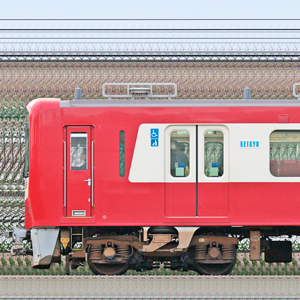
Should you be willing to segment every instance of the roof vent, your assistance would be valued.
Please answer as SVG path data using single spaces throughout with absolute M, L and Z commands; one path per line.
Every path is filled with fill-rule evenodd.
M 244 99 L 251 99 L 250 88 L 246 87 L 248 88 L 244 88 Z
M 79 88 L 75 88 L 74 100 L 80 100 L 81 98 L 81 89 Z
M 135 96 L 139 97 L 143 97 L 143 96 L 147 99 L 149 94 L 150 94 L 151 91 L 150 88 L 146 87 L 133 87 L 129 89 L 133 99 Z

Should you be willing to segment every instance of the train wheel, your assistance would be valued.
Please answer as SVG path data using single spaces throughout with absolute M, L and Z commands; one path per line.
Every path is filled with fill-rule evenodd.
M 96 275 L 120 275 L 125 274 L 128 269 L 129 263 L 129 258 L 127 261 L 125 258 L 125 262 L 119 263 L 110 262 L 100 263 L 93 262 L 93 261 L 102 260 L 102 255 L 103 251 L 102 246 L 90 246 L 88 250 L 87 257 L 88 264 L 91 271 Z M 119 247 L 117 253 L 124 255 L 129 256 L 129 247 Z
M 88 261 L 89 267 L 92 272 L 96 275 L 120 275 L 125 274 L 128 268 L 128 263 L 126 264 L 102 264 L 92 263 Z
M 236 247 L 233 245 L 225 245 L 227 246 L 223 246 L 222 253 L 224 259 L 229 259 L 232 261 L 228 263 L 218 263 L 218 261 L 210 263 L 202 263 L 198 260 L 194 260 L 194 266 L 197 272 L 201 275 L 226 275 L 230 274 L 234 267 L 236 262 Z
M 233 269 L 235 265 L 235 261 L 231 262 L 233 263 L 219 264 L 207 264 L 195 263 L 195 267 L 197 271 L 200 275 L 225 275 L 230 274 Z

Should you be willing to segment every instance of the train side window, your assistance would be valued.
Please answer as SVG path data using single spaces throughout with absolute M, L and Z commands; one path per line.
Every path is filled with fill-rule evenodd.
M 205 159 L 204 168 L 204 172 L 207 177 L 221 177 L 224 172 L 224 154 L 223 147 L 224 139 L 222 131 L 206 131 L 204 137 L 204 155 Z
M 271 133 L 270 138 L 270 172 L 273 176 L 278 177 L 300 177 L 300 130 L 276 130 Z
M 178 131 L 173 131 L 171 132 L 170 141 L 170 172 L 173 177 L 187 177 L 189 174 L 189 153 L 190 135 L 188 131 L 184 130 L 176 130 Z
M 124 177 L 125 173 L 125 133 L 122 129 L 119 133 L 119 173 L 120 177 Z
M 71 133 L 71 145 L 70 149 L 71 165 L 71 170 L 87 170 L 87 133 Z

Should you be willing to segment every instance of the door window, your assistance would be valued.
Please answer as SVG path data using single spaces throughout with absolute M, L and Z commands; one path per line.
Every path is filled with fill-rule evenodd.
M 70 149 L 71 165 L 71 170 L 87 170 L 87 133 L 71 133 L 71 145 Z
M 171 132 L 170 141 L 170 159 L 171 157 L 170 166 L 170 172 L 173 177 L 187 177 L 189 174 L 189 153 L 190 135 L 188 131 L 184 130 L 176 130 L 178 131 L 173 131 Z
M 224 171 L 224 166 L 223 162 L 224 158 L 223 147 L 223 140 L 224 140 L 222 131 L 207 131 L 205 132 L 204 141 L 205 142 L 204 149 L 204 157 L 205 161 L 204 168 L 204 172 L 207 177 L 220 177 L 223 175 Z

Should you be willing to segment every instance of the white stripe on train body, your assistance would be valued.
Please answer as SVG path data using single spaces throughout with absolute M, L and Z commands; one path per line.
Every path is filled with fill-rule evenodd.
M 129 179 L 132 182 L 196 182 L 196 125 L 198 125 L 198 182 L 300 182 L 300 177 L 276 177 L 271 174 L 270 169 L 270 134 L 276 130 L 300 130 L 300 124 L 287 124 L 277 123 L 275 124 L 184 124 L 180 125 L 176 124 L 144 124 L 140 125 L 138 133 L 132 162 L 130 170 Z M 188 130 L 190 134 L 190 174 L 186 177 L 172 177 L 169 171 L 170 167 L 170 133 L 174 130 Z M 204 173 L 204 133 L 208 130 L 221 130 L 224 135 L 224 175 L 221 177 L 206 177 Z M 158 147 L 151 147 L 151 140 L 150 133 L 152 128 L 158 128 L 160 133 Z

